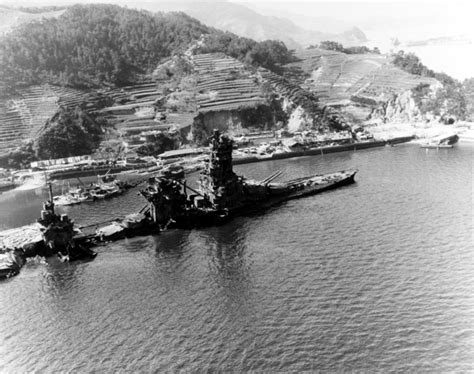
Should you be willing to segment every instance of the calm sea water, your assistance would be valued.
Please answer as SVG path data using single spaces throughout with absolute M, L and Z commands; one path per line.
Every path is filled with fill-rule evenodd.
M 159 235 L 125 240 L 99 247 L 99 256 L 92 262 L 65 264 L 54 260 L 29 262 L 16 278 L 0 283 L 0 372 L 13 373 L 29 371 L 47 372 L 252 371 L 279 372 L 326 371 L 466 372 L 474 370 L 474 269 L 472 241 L 473 225 L 473 145 L 458 144 L 454 149 L 426 150 L 410 145 L 247 165 L 237 167 L 238 173 L 262 179 L 276 169 L 284 170 L 287 178 L 354 167 L 360 168 L 356 184 L 330 192 L 286 203 L 263 214 L 238 218 L 223 226 L 199 230 L 166 232 Z M 42 191 L 0 194 L 0 228 L 6 228 L 30 222 L 38 215 Z M 98 222 L 141 208 L 143 200 L 130 190 L 125 196 L 107 202 L 71 207 L 66 211 L 79 223 Z

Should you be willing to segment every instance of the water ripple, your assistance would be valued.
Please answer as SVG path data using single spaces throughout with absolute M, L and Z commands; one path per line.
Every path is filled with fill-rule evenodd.
M 239 171 L 257 179 L 278 169 L 285 170 L 285 178 L 357 166 L 360 170 L 355 185 L 312 197 L 288 202 L 263 214 L 238 218 L 223 226 L 200 230 L 170 231 L 159 235 L 125 240 L 99 247 L 99 256 L 91 263 L 29 262 L 16 279 L 0 284 L 0 372 L 7 372 L 131 372 L 215 372 L 345 372 L 469 372 L 474 370 L 474 296 L 474 264 L 472 256 L 472 146 L 459 146 L 450 152 L 425 152 L 414 146 L 406 146 L 238 166 Z M 73 207 L 67 212 L 79 222 L 104 220 L 104 209 L 108 219 L 137 209 L 135 191 L 131 191 L 122 198 L 95 205 Z M 42 196 L 23 192 L 11 201 L 4 202 L 4 228 L 29 218 Z M 16 217 L 10 212 L 13 204 L 25 206 Z

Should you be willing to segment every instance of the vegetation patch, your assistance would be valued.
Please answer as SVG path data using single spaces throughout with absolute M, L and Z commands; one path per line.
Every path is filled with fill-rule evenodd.
M 45 128 L 35 142 L 34 148 L 36 157 L 40 159 L 51 159 L 90 154 L 97 148 L 101 139 L 106 123 L 104 120 L 88 113 L 78 107 L 71 109 L 61 108 L 53 118 L 47 122 Z
M 147 136 L 147 140 L 146 144 L 144 144 L 137 148 L 136 153 L 141 156 L 154 156 L 158 155 L 167 151 L 178 149 L 181 143 L 181 137 L 179 132 L 171 133 L 167 133 L 161 132 L 156 134 Z

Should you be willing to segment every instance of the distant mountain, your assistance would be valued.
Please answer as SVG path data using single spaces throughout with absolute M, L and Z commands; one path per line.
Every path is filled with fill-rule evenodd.
M 458 35 L 454 36 L 445 36 L 439 37 L 420 40 L 411 40 L 406 42 L 405 45 L 408 47 L 431 46 L 441 45 L 445 46 L 458 45 L 467 45 L 472 44 L 472 40 L 466 35 Z
M 308 30 L 297 25 L 289 19 L 263 15 L 243 5 L 225 1 L 218 2 L 202 1 L 197 2 L 186 1 L 182 2 L 163 2 L 152 4 L 145 2 L 134 3 L 140 7 L 154 11 L 161 10 L 165 11 L 176 10 L 182 11 L 209 26 L 234 33 L 238 35 L 260 41 L 271 39 L 282 40 L 289 48 L 298 49 L 327 40 L 339 42 L 347 46 L 360 45 L 367 41 L 365 34 L 359 29 L 355 27 L 349 27 L 344 31 L 338 33 Z M 322 22 L 321 29 L 325 31 L 328 21 Z M 335 29 L 334 25 L 330 28 Z
M 259 41 L 270 39 L 282 40 L 289 48 L 294 48 L 303 47 L 326 40 L 331 40 L 339 42 L 345 45 L 361 44 L 367 40 L 363 32 L 355 27 L 341 33 L 328 33 L 321 31 L 311 31 L 300 27 L 288 19 L 262 15 L 244 6 L 228 2 L 211 3 L 201 2 L 196 2 L 184 11 L 207 25 L 235 33 L 235 34 L 253 39 Z
M 46 8 L 42 13 L 41 11 L 35 12 L 27 12 L 20 9 L 15 9 L 8 7 L 0 5 L 0 35 L 6 34 L 15 28 L 22 24 L 35 20 L 39 20 L 43 18 L 51 18 L 60 16 L 64 11 L 64 9 L 57 10 L 53 10 Z
M 258 41 L 269 40 L 282 40 L 290 49 L 300 49 L 327 40 L 339 42 L 346 46 L 361 45 L 367 41 L 365 34 L 358 28 L 345 23 L 338 24 L 338 21 L 329 21 L 323 18 L 314 20 L 312 30 L 299 26 L 289 19 L 264 15 L 242 5 L 226 1 L 215 2 L 209 1 L 196 2 L 190 1 L 167 1 L 161 2 L 141 1 L 133 2 L 133 8 L 144 9 L 155 12 L 160 11 L 181 11 L 195 18 L 208 26 L 231 32 L 237 35 Z M 38 20 L 44 17 L 58 17 L 63 11 L 48 11 L 37 13 L 26 12 L 0 5 L 0 35 L 10 31 L 14 27 L 34 19 Z M 320 25 L 320 31 L 313 31 L 318 29 L 318 21 Z M 309 21 L 301 23 L 307 26 Z

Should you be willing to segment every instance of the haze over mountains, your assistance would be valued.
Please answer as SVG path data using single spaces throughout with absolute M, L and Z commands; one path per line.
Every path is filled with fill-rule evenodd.
M 311 29 L 304 28 L 287 18 L 281 16 L 277 17 L 257 12 L 244 5 L 226 1 L 217 2 L 206 1 L 204 2 L 186 2 L 156 3 L 156 9 L 178 10 L 183 11 L 207 25 L 235 33 L 240 36 L 247 37 L 259 41 L 270 39 L 282 40 L 289 48 L 298 49 L 327 40 L 333 40 L 349 46 L 362 44 L 368 40 L 363 32 L 355 26 L 341 22 L 335 21 L 339 26 L 337 31 L 326 31 L 325 24 L 320 27 L 316 25 Z
M 365 34 L 358 28 L 348 23 L 328 20 L 322 24 L 320 28 L 307 29 L 298 25 L 288 18 L 270 16 L 259 13 L 243 5 L 227 1 L 205 1 L 201 2 L 185 1 L 162 1 L 158 2 L 144 1 L 133 2 L 133 8 L 144 9 L 152 11 L 182 11 L 197 19 L 206 25 L 259 41 L 274 39 L 283 41 L 289 48 L 298 49 L 327 40 L 333 40 L 348 46 L 364 44 L 367 40 Z M 84 3 L 84 1 L 67 1 L 53 1 L 54 4 L 63 5 L 70 5 L 74 3 Z M 10 24 L 16 20 L 21 21 L 24 16 L 10 14 Z M 131 6 L 122 0 L 108 2 Z M 327 24 L 332 24 L 331 30 L 338 31 L 325 31 Z M 18 6 L 18 3 L 6 3 L 11 6 Z M 37 2 L 28 2 L 24 4 L 37 4 Z
M 347 0 L 328 2 L 321 1 L 267 2 L 251 2 L 243 0 L 243 4 L 262 14 L 286 17 L 303 28 L 340 32 L 337 26 L 341 24 L 344 28 L 355 26 L 364 32 L 368 40 L 365 45 L 372 48 L 377 47 L 384 53 L 402 50 L 415 53 L 422 61 L 426 65 L 436 71 L 444 72 L 460 80 L 474 76 L 472 69 L 472 61 L 474 61 L 474 30 L 471 20 L 474 8 L 469 1 L 438 1 L 434 2 L 422 1 L 405 2 L 397 1 L 374 1 L 364 2 Z
M 33 13 L 28 13 L 24 12 L 14 9 L 2 7 L 0 3 L 0 35 L 4 34 L 21 24 L 40 19 L 44 17 L 48 18 L 51 17 L 56 17 L 63 13 L 64 10 L 52 11 L 44 12 L 35 14 Z

